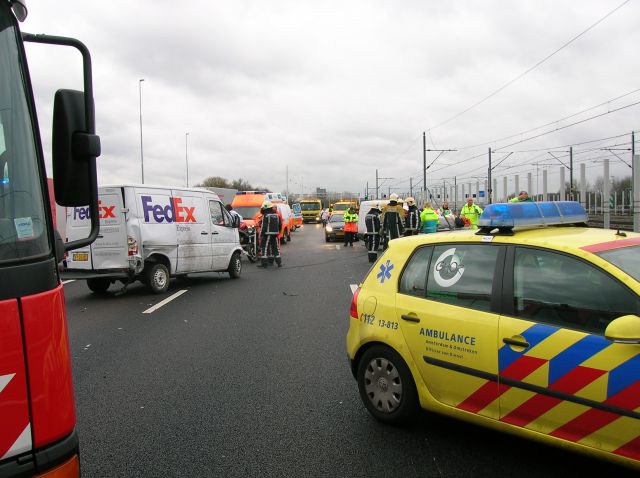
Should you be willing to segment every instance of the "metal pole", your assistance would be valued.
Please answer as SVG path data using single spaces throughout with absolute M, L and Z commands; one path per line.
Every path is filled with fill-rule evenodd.
M 376 200 L 380 199 L 379 198 L 379 191 L 378 174 L 378 169 L 376 169 Z
M 488 159 L 489 163 L 488 168 L 488 186 L 489 188 L 487 196 L 487 204 L 491 204 L 492 202 L 492 178 L 491 174 L 492 168 L 491 160 L 492 162 L 491 153 L 491 149 L 489 146 L 488 151 Z
M 609 166 L 609 158 L 604 158 L 604 172 L 603 193 L 602 206 L 604 213 L 604 226 L 603 224 L 604 229 L 610 229 L 610 207 L 609 203 L 610 189 Z
M 189 178 L 188 157 L 188 140 L 189 132 L 185 132 L 185 152 L 186 172 L 186 186 L 189 187 Z
M 573 170 L 573 147 L 571 146 L 569 151 L 570 157 L 570 179 L 569 198 L 570 200 L 574 200 L 573 196 L 574 194 Z
M 527 175 L 527 192 L 531 197 L 532 195 L 532 174 L 530 171 Z
M 142 118 L 142 112 L 141 89 L 141 85 L 144 79 L 139 79 L 139 109 L 140 131 L 140 144 L 141 166 L 141 174 L 142 184 L 144 184 L 144 171 L 143 150 L 143 141 Z
M 640 232 L 640 155 L 634 155 L 633 162 L 634 166 L 633 171 L 633 229 L 636 232 Z
M 585 163 L 581 163 L 580 166 L 580 202 L 583 207 L 587 208 L 587 200 L 586 177 L 586 167 Z
M 427 133 L 423 132 L 423 190 L 426 194 L 426 134 Z
M 410 176 L 410 195 L 412 198 L 413 194 L 413 190 L 412 179 Z
M 565 185 L 565 169 L 562 165 L 560 168 L 560 195 L 559 199 L 560 201 L 564 201 L 566 192 Z
M 542 201 L 546 201 L 548 200 L 547 189 L 547 171 L 545 168 L 543 171 L 543 196 Z
M 456 209 L 457 211 L 458 209 L 457 205 L 458 195 L 457 182 L 457 178 L 458 177 L 454 176 L 454 189 L 455 191 L 454 202 Z

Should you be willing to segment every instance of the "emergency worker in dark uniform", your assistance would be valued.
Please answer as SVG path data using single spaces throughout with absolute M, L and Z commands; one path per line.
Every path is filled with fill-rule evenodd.
M 408 197 L 405 201 L 408 206 L 408 210 L 406 214 L 405 221 L 405 230 L 404 235 L 407 236 L 416 235 L 420 230 L 420 211 L 416 205 L 414 197 Z
M 366 215 L 365 220 L 366 231 L 365 236 L 365 241 L 368 253 L 369 262 L 375 262 L 377 258 L 377 253 L 380 242 L 380 229 L 381 231 L 380 213 L 381 213 L 379 204 L 374 204 Z
M 403 236 L 404 230 L 404 225 L 403 227 L 405 212 L 401 205 L 398 202 L 398 194 L 391 194 L 389 204 L 382 209 L 382 223 L 383 235 L 385 239 L 384 248 L 385 250 L 389 241 Z
M 282 221 L 279 215 L 276 211 L 273 204 L 270 200 L 265 200 L 261 207 L 261 212 L 262 216 L 260 224 L 261 263 L 258 267 L 266 268 L 268 264 L 273 264 L 274 259 L 278 267 L 282 266 L 278 236 L 282 227 Z

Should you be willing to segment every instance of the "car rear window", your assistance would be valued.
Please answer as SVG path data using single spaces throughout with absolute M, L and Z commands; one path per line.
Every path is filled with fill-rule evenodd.
M 633 246 L 617 249 L 613 249 L 595 253 L 600 257 L 617 267 L 637 281 L 640 281 L 640 246 Z

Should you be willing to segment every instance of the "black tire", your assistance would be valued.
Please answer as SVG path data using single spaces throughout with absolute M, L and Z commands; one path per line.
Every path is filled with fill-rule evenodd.
M 331 242 L 331 240 L 329 236 L 325 236 L 325 241 L 328 242 L 326 243 Z
M 111 282 L 108 278 L 93 278 L 91 279 L 87 279 L 87 285 L 90 290 L 94 293 L 99 294 L 104 294 L 110 286 Z
M 291 231 L 287 230 L 286 233 L 286 240 L 287 242 L 291 242 Z
M 247 257 L 250 263 L 255 263 L 257 260 L 258 259 L 257 254 L 253 249 L 250 249 L 247 253 Z
M 161 263 L 148 263 L 145 268 L 144 272 L 145 276 L 145 283 L 151 292 L 158 294 L 166 292 L 169 286 L 169 278 L 170 276 L 169 271 L 165 265 Z
M 235 279 L 239 278 L 242 270 L 242 264 L 240 254 L 236 251 L 232 256 L 227 270 L 230 276 L 230 278 Z
M 398 353 L 386 346 L 376 345 L 367 350 L 361 358 L 357 370 L 357 380 L 361 399 L 369 412 L 379 421 L 393 425 L 402 425 L 414 418 L 419 409 L 418 396 L 413 378 L 407 365 Z

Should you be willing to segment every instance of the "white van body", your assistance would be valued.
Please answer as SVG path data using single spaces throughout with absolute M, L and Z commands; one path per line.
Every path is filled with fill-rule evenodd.
M 360 238 L 363 238 L 366 233 L 366 229 L 365 218 L 374 205 L 375 205 L 385 200 L 371 200 L 369 201 L 363 201 L 360 203 L 360 207 L 358 215 L 358 233 L 357 233 Z
M 90 280 L 89 287 L 95 291 L 96 280 L 101 280 L 100 284 L 109 284 L 117 279 L 127 283 L 138 279 L 149 282 L 148 269 L 156 264 L 163 264 L 171 277 L 196 272 L 229 271 L 233 278 L 238 276 L 241 250 L 237 228 L 233 227 L 232 219 L 215 193 L 200 188 L 175 188 L 126 184 L 99 187 L 100 230 L 97 240 L 90 246 L 75 250 L 69 254 L 63 274 L 64 278 L 82 278 Z M 89 208 L 69 208 L 66 238 L 70 241 L 87 236 L 90 227 Z

